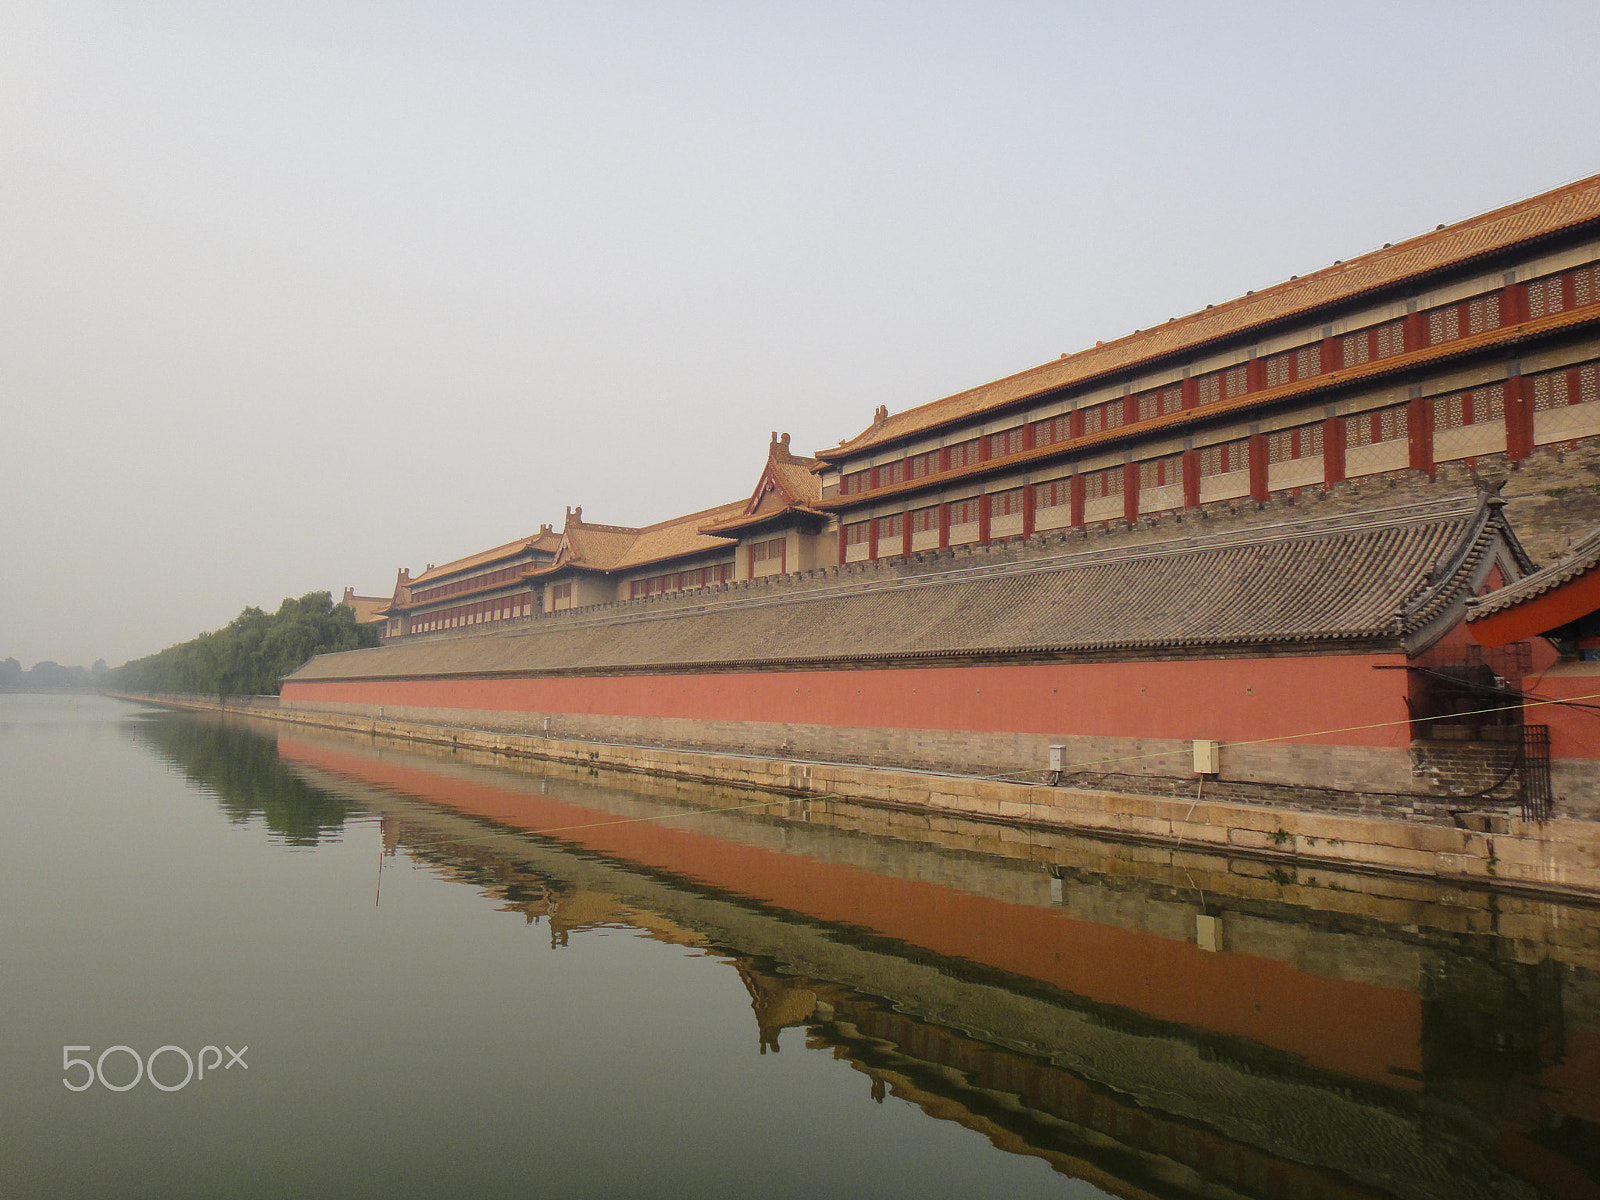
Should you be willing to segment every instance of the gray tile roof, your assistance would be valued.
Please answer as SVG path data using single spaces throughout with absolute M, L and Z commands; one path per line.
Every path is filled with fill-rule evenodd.
M 468 636 L 412 640 L 314 659 L 289 678 L 296 680 L 817 665 L 870 661 L 1118 653 L 1131 657 L 1280 646 L 1334 650 L 1360 643 L 1403 649 L 1462 607 L 1503 529 L 1498 507 L 1473 494 L 1412 505 L 1256 526 L 1213 535 L 1110 545 L 1015 562 L 904 575 L 815 573 L 808 587 L 732 590 L 672 607 L 605 606 Z
M 1600 566 L 1600 527 L 1578 542 L 1561 560 L 1483 597 L 1467 600 L 1466 618 L 1469 622 L 1509 609 L 1540 596 L 1576 579 Z

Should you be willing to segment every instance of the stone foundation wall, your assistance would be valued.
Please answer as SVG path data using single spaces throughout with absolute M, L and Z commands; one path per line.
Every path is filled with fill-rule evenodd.
M 740 786 L 783 794 L 847 798 L 921 813 L 955 815 L 999 823 L 1001 840 L 1030 841 L 1035 829 L 1073 829 L 1098 835 L 1243 854 L 1302 867 L 1323 865 L 1511 887 L 1533 892 L 1600 897 L 1600 824 L 1566 819 L 1537 823 L 1497 814 L 1455 824 L 1234 804 L 1197 796 L 1171 798 L 898 770 L 854 764 L 827 764 L 753 755 L 726 755 L 417 724 L 389 719 L 302 711 L 257 709 L 275 720 L 509 755 Z M 215 701 L 176 701 L 165 697 L 155 702 L 183 708 L 218 711 Z

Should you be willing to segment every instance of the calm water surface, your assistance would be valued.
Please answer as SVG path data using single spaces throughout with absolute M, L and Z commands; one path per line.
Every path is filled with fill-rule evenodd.
M 0 696 L 0 1195 L 75 1196 L 1600 1196 L 1600 920 L 1592 908 L 1260 865 L 576 771 L 541 772 L 451 752 L 158 712 L 95 697 Z M 169 1047 L 217 1047 L 203 1080 Z

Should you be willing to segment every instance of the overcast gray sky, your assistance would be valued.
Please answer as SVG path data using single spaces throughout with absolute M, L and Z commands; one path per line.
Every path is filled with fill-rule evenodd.
M 397 568 L 443 561 L 523 535 L 581 503 L 589 520 L 641 525 L 745 495 L 755 483 L 770 430 L 788 430 L 806 452 L 860 431 L 878 404 L 907 408 L 1600 170 L 1600 6 L 1588 0 L 1511 3 L 487 3 L 4 2 L 0 18 L 0 657 L 114 665 L 223 625 L 243 608 L 322 588 L 388 594 Z

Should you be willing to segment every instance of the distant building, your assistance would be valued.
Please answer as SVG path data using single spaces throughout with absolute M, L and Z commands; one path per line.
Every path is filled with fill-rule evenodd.
M 1228 741 L 1234 792 L 1312 785 L 1361 796 L 1506 794 L 1521 764 L 1519 680 L 1545 670 L 1557 652 L 1543 639 L 1486 647 L 1466 634 L 1467 601 L 1526 576 L 1579 516 L 1600 523 L 1600 175 L 898 414 L 879 406 L 868 428 L 807 459 L 774 433 L 759 480 L 748 498 L 641 528 L 594 524 L 571 508 L 562 527 L 397 582 L 381 649 L 316 660 L 285 683 L 286 703 L 384 709 L 521 728 L 548 717 L 583 735 L 1000 770 L 1038 764 L 1049 744 L 1153 788 L 1191 786 L 1169 761 L 1189 739 Z M 1578 763 L 1565 778 L 1600 782 L 1600 744 L 1556 723 L 1550 754 Z M 526 637 L 470 647 L 456 637 L 465 627 L 524 620 Z M 1325 721 L 1387 731 L 1331 735 L 1316 746 L 1278 744 Z M 469 695 L 435 680 L 496 675 Z

